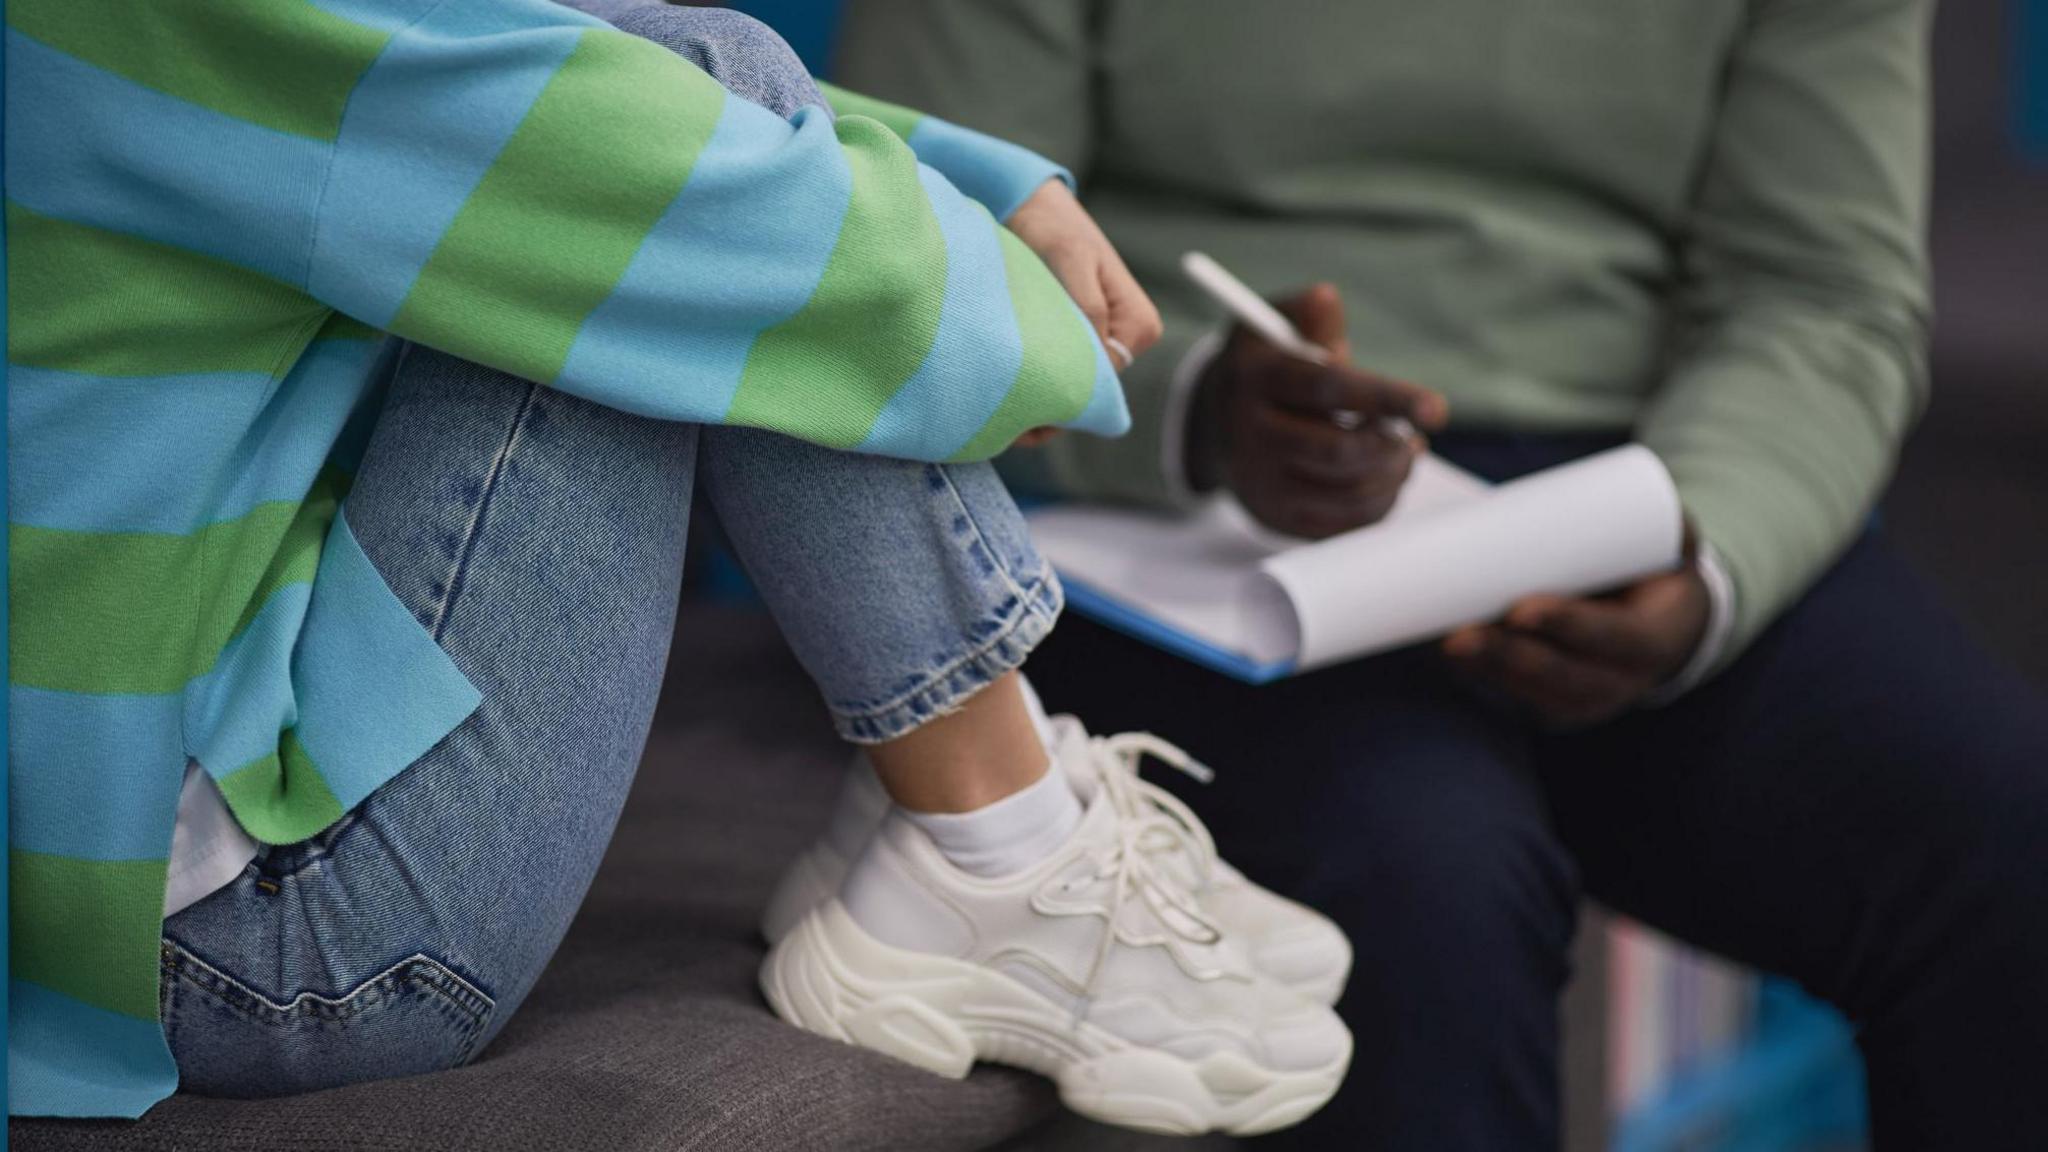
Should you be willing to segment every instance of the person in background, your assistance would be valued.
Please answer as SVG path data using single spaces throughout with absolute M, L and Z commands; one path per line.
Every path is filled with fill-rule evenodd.
M 1053 625 L 1061 594 L 986 458 L 1037 427 L 1119 433 L 1127 417 L 1106 346 L 1143 351 L 1157 318 L 1052 164 L 1018 148 L 843 93 L 838 116 L 779 37 L 736 13 L 590 1 L 618 26 L 546 1 L 127 5 L 19 0 L 8 8 L 10 491 L 10 1115 L 137 1116 L 173 1091 L 265 1097 L 453 1067 L 480 1053 L 520 1008 L 583 900 L 640 759 L 672 635 L 692 490 L 700 480 L 793 647 L 884 798 L 876 843 L 778 947 L 761 974 L 771 1004 L 792 1022 L 960 1077 L 984 1055 L 1058 1075 L 1072 1105 L 1115 1124 L 1254 1132 L 1298 1120 L 1335 1092 L 1352 1042 L 1330 1007 L 1253 966 L 1253 946 L 1276 927 L 1320 933 L 1336 963 L 1349 957 L 1328 921 L 1262 892 L 1254 925 L 1206 897 L 1223 868 L 1198 823 L 1137 780 L 1132 761 L 1162 742 L 1041 736 L 1018 667 Z
M 1180 507 L 1226 491 L 1273 528 L 1318 537 L 1374 522 L 1424 447 L 1497 481 L 1634 439 L 1656 451 L 1677 483 L 1690 530 L 1685 566 L 1604 596 L 1535 596 L 1437 644 L 1253 689 L 1089 625 L 1070 625 L 1035 664 L 1048 700 L 1120 726 L 1158 725 L 1216 763 L 1259 763 L 1189 797 L 1253 876 L 1334 915 L 1359 948 L 1342 1011 L 1359 1038 L 1353 1073 L 1335 1104 L 1289 1136 L 1308 1148 L 1535 1149 L 1559 1139 L 1559 997 L 1581 897 L 1802 985 L 1849 1015 L 1867 1059 L 1875 1147 L 1973 1150 L 2048 1147 L 2048 1031 L 2048 705 L 1980 649 L 1889 546 L 1871 518 L 1904 436 L 1926 399 L 1929 0 L 1748 0 L 1742 3 L 1129 0 L 852 0 L 837 78 L 1027 144 L 1072 168 L 1088 205 L 1166 315 L 1166 339 L 1127 374 L 1136 427 L 1121 443 L 1066 440 L 1008 458 L 1009 475 L 1058 496 Z M 1203 249 L 1277 300 L 1336 363 L 1319 369 L 1216 322 L 1176 270 L 1184 251 Z M 1429 443 L 1332 418 L 1337 410 L 1411 415 Z

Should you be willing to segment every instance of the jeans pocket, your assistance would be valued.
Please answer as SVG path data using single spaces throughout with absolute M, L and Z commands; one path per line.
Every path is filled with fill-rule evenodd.
M 220 969 L 168 937 L 162 943 L 161 1006 L 166 1039 L 176 1059 L 182 1087 L 202 1094 L 245 1097 L 290 1094 L 362 1081 L 419 1074 L 459 1066 L 473 1055 L 496 1009 L 490 994 L 425 953 L 408 956 L 335 996 L 302 989 L 283 997 L 268 995 Z

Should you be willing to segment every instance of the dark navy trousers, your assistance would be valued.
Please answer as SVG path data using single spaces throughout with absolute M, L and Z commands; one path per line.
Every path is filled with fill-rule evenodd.
M 1582 895 L 1698 946 L 1796 981 L 1849 1016 L 1867 1062 L 1876 1149 L 2048 1149 L 2048 698 L 1983 651 L 1874 530 L 1723 674 L 1677 702 L 1574 735 L 1552 734 L 1456 678 L 1424 647 L 1257 687 L 1236 683 L 1069 615 L 1030 666 L 1050 707 L 1077 712 L 1102 731 L 1147 727 L 1170 736 L 1220 771 L 1212 786 L 1175 786 L 1210 824 L 1225 855 L 1256 879 L 1326 911 L 1350 933 L 1358 958 L 1342 1008 L 1358 1048 L 1345 1089 L 1319 1117 L 1276 1141 L 1311 1148 L 1520 1150 L 1555 1147 L 1560 1123 L 1558 999 Z M 1440 441 L 1444 455 L 1498 479 L 1607 446 L 1588 437 L 1463 436 Z

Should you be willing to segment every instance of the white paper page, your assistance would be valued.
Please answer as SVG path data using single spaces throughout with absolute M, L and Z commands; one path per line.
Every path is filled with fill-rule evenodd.
M 1184 516 L 1100 506 L 1057 506 L 1033 513 L 1028 518 L 1036 548 L 1067 580 L 1085 583 L 1160 623 L 1221 648 L 1265 663 L 1294 657 L 1295 613 L 1290 605 L 1270 601 L 1279 592 L 1261 575 L 1260 561 L 1307 543 L 1260 527 L 1236 502 L 1224 498 Z M 1488 491 L 1487 483 L 1433 456 L 1418 461 L 1389 516 L 1368 533 L 1472 500 Z
M 1300 630 L 1296 666 L 1305 669 L 1402 646 L 1472 623 L 1495 618 L 1520 597 L 1539 592 L 1575 595 L 1607 589 L 1677 564 L 1682 546 L 1682 515 L 1676 492 L 1661 462 L 1646 447 L 1629 445 L 1495 487 L 1482 498 L 1288 550 L 1261 564 L 1271 583 L 1264 593 L 1250 593 L 1265 617 L 1291 604 Z

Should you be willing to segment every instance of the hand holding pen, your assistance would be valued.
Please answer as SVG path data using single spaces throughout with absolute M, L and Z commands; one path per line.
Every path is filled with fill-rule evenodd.
M 1190 420 L 1187 480 L 1200 492 L 1227 485 L 1255 518 L 1279 531 L 1317 539 L 1376 522 L 1390 509 L 1414 461 L 1427 447 L 1424 433 L 1441 429 L 1449 411 L 1441 395 L 1350 366 L 1341 297 L 1332 285 L 1317 285 L 1272 307 L 1201 254 L 1191 254 L 1186 262 L 1190 276 L 1241 321 L 1198 385 Z

